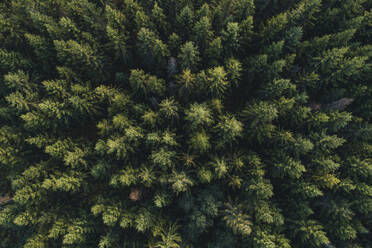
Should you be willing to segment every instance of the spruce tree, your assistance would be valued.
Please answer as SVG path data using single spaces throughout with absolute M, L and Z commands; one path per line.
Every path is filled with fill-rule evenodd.
M 372 0 L 288 0 L 282 1 L 242 0 L 180 0 L 57 0 L 5 0 L 0 5 L 0 247 L 48 248 L 95 247 L 212 248 L 242 247 L 261 248 L 319 247 L 372 248 L 372 86 Z

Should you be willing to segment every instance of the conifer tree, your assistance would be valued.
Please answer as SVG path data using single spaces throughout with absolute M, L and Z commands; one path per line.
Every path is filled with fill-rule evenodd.
M 15 0 L 0 2 L 0 247 L 30 248 L 79 247 L 225 248 L 315 247 L 372 248 L 372 128 L 371 124 L 372 112 L 372 0 L 294 0 L 276 1 L 248 0 L 180 0 L 57 0 Z

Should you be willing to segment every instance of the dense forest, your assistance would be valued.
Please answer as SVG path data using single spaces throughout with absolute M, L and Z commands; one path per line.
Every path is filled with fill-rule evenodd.
M 19 0 L 1 0 L 0 5 L 0 248 L 228 248 L 372 248 L 372 0 Z

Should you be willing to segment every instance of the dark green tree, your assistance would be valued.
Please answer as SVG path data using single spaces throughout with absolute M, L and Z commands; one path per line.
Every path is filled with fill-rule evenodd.
M 309 247 L 372 248 L 372 86 L 372 0 L 212 0 L 121 0 L 7 0 L 0 3 L 0 247 L 31 248 L 151 247 L 156 248 L 272 248 Z

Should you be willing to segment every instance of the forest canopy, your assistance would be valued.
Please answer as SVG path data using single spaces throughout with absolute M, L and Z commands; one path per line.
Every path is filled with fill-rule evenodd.
M 134 248 L 138 247 L 161 248 L 372 248 L 372 0 L 60 0 L 2 0 L 0 4 L 0 248 Z

